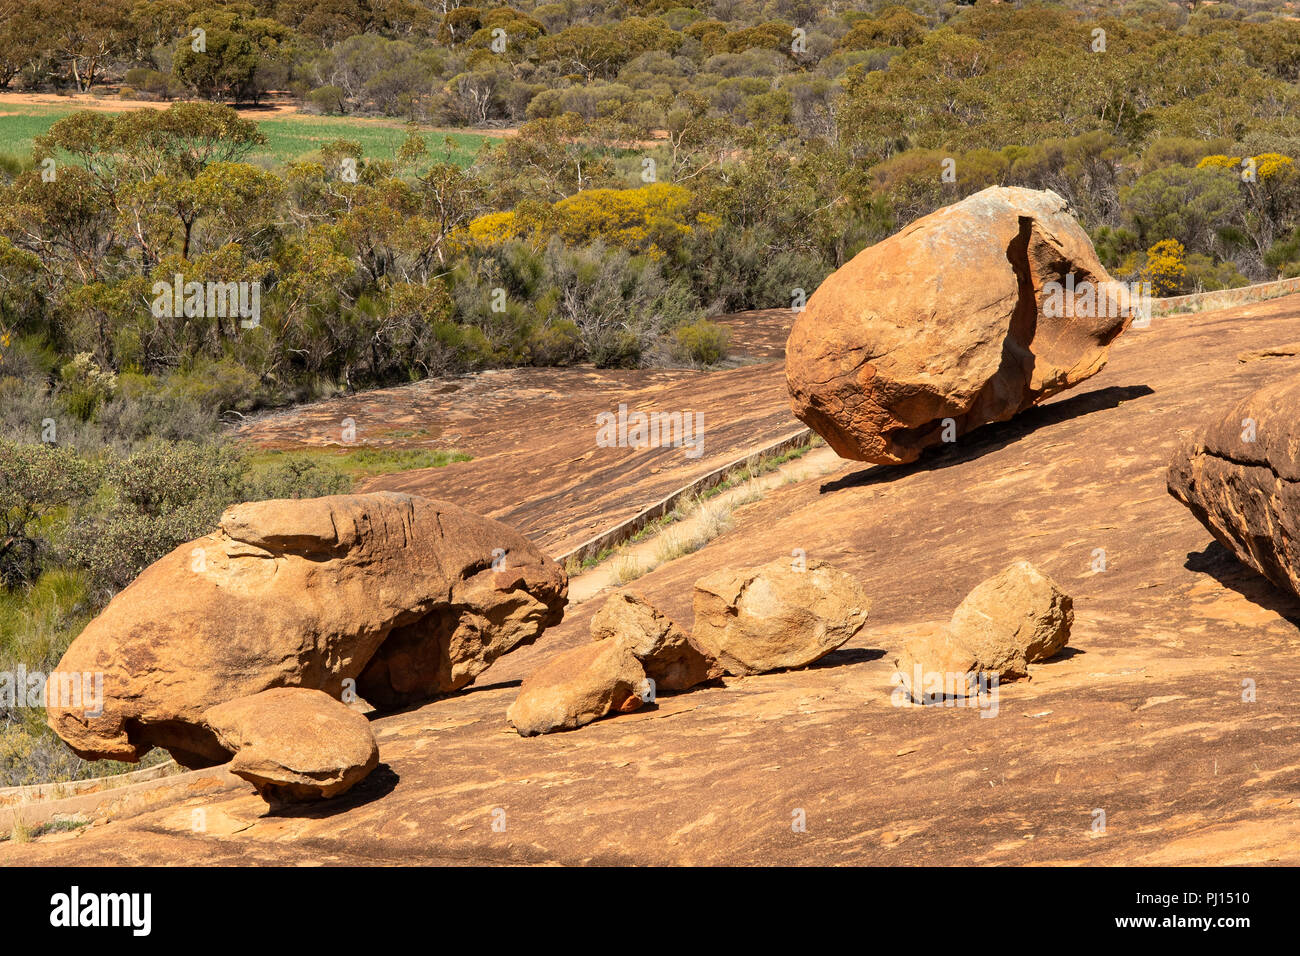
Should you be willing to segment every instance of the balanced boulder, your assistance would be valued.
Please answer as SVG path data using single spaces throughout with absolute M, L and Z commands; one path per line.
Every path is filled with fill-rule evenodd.
M 1175 452 L 1167 473 L 1168 492 L 1185 504 L 1212 535 L 1237 558 L 1283 589 L 1300 595 L 1300 380 L 1291 378 L 1256 391 L 1214 422 L 1201 438 L 1187 442 Z
M 644 670 L 627 643 L 605 639 L 557 653 L 523 681 L 517 698 L 507 711 L 507 718 L 522 737 L 581 727 L 614 711 L 625 712 L 639 708 L 648 694 Z
M 738 676 L 806 666 L 846 643 L 865 626 L 871 603 L 868 597 L 853 577 L 817 561 L 807 562 L 806 568 L 793 566 L 791 560 L 782 558 L 756 568 L 720 570 L 695 582 L 693 642 L 728 673 Z
M 309 801 L 340 795 L 365 778 L 378 764 L 378 746 L 366 718 L 321 691 L 303 688 L 278 688 L 208 708 L 203 717 L 221 744 L 235 754 L 229 771 L 251 782 L 263 797 L 272 803 Z
M 722 668 L 698 647 L 690 635 L 652 606 L 639 594 L 620 591 L 611 596 L 591 620 L 590 631 L 594 641 L 611 640 L 625 642 L 644 669 L 646 676 L 654 680 L 657 690 L 684 690 L 722 675 Z
M 201 767 L 226 761 L 231 755 L 203 718 L 209 708 L 278 687 L 311 687 L 339 699 L 352 690 L 381 711 L 464 688 L 499 656 L 531 641 L 562 618 L 568 584 L 563 570 L 516 531 L 447 503 L 394 492 L 297 500 L 273 500 L 235 506 L 223 513 L 218 531 L 179 547 L 150 566 L 94 619 L 72 643 L 59 665 L 60 672 L 103 674 L 104 700 L 98 712 L 58 705 L 48 707 L 49 724 L 80 756 L 135 761 L 154 746 L 165 747 L 184 766 Z
M 787 345 L 787 381 L 794 414 L 822 436 L 841 457 L 878 463 L 910 463 L 925 449 L 987 423 L 1002 421 L 1095 375 L 1106 363 L 1109 345 L 1134 317 L 1128 289 L 1111 280 L 1065 201 L 1054 192 L 1012 187 L 991 187 L 915 221 L 896 234 L 858 254 L 821 284 L 795 321 Z

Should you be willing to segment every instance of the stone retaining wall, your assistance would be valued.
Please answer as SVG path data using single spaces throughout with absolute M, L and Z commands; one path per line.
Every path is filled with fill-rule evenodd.
M 1153 299 L 1152 315 L 1165 315 L 1181 312 L 1210 310 L 1266 300 L 1300 291 L 1300 277 L 1286 279 L 1229 289 L 1178 296 Z
M 625 542 L 651 522 L 670 513 L 684 499 L 709 490 L 721 484 L 736 472 L 756 464 L 763 458 L 779 454 L 810 443 L 814 437 L 810 428 L 803 429 L 718 468 L 677 489 L 664 498 L 623 522 L 588 540 L 555 559 L 563 565 L 570 559 L 582 561 Z

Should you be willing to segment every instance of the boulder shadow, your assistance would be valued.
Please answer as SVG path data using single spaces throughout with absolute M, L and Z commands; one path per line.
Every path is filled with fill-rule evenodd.
M 522 684 L 522 679 L 512 679 L 508 680 L 502 680 L 492 683 L 479 684 L 474 683 L 446 695 L 432 699 L 439 700 L 468 696 L 472 694 L 495 690 L 517 688 Z
M 390 708 L 377 708 L 365 714 L 366 718 L 371 721 L 394 716 L 412 713 L 433 704 L 452 700 L 487 691 L 517 688 L 521 686 L 523 679 L 511 679 L 482 685 L 472 684 L 453 692 L 416 700 Z
M 1278 614 L 1291 623 L 1300 626 L 1300 598 L 1274 585 L 1265 577 L 1238 560 L 1232 552 L 1215 539 L 1199 552 L 1189 552 L 1184 563 L 1185 569 L 1200 574 L 1208 574 L 1226 588 L 1233 590 L 1252 603 Z
M 1031 407 L 1008 421 L 983 425 L 961 436 L 958 442 L 926 449 L 917 461 L 903 465 L 871 465 L 838 479 L 822 484 L 819 492 L 825 493 L 889 482 L 915 473 L 939 470 L 972 461 L 1013 444 L 1039 429 L 1058 424 L 1096 412 L 1118 407 L 1121 403 L 1154 394 L 1154 390 L 1146 385 L 1108 386 L 1045 405 Z
M 848 647 L 841 647 L 808 665 L 803 669 L 808 670 L 820 669 L 858 664 L 878 660 L 886 656 L 887 651 L 883 649 Z
M 393 792 L 400 780 L 399 775 L 394 772 L 388 764 L 380 762 L 374 771 L 344 794 L 330 799 L 307 803 L 271 803 L 265 817 L 315 819 L 325 819 L 360 807 L 381 799 Z

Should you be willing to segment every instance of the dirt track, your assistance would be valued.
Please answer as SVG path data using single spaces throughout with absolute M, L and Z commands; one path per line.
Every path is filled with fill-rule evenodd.
M 662 698 L 654 709 L 604 720 L 575 732 L 522 740 L 503 720 L 519 679 L 555 650 L 584 641 L 596 600 L 483 676 L 481 687 L 375 722 L 384 765 L 351 795 L 292 816 L 267 816 L 259 799 L 240 790 L 193 795 L 174 782 L 174 805 L 22 845 L 0 845 L 0 863 L 430 863 L 489 862 L 898 863 L 1300 863 L 1300 606 L 1233 561 L 1164 489 L 1163 468 L 1179 436 L 1264 382 L 1300 373 L 1300 358 L 1283 356 L 1238 363 L 1237 353 L 1300 340 L 1300 296 L 1217 312 L 1164 318 L 1119 339 L 1102 374 L 1011 423 L 988 427 L 913 466 L 889 469 L 847 463 L 829 476 L 779 488 L 738 512 L 734 531 L 635 582 L 634 588 L 689 626 L 692 581 L 721 566 L 750 564 L 803 550 L 858 575 L 874 599 L 872 619 L 861 638 L 805 671 L 766 675 Z M 922 622 L 945 618 L 972 585 L 1020 557 L 1032 560 L 1074 595 L 1077 618 L 1067 654 L 1032 669 L 1032 680 L 1003 686 L 994 719 L 968 709 L 891 707 L 891 652 Z M 552 496 L 571 476 L 545 468 L 496 486 Z M 504 425 L 486 419 L 503 461 L 511 460 Z M 661 401 L 681 405 L 680 382 L 659 381 Z M 191 811 L 206 810 L 207 833 L 191 832 Z M 1257 682 L 1257 702 L 1241 700 L 1246 677 Z M 506 810 L 506 832 L 491 829 L 495 808 Z M 1106 811 L 1106 833 L 1093 833 L 1094 810 Z M 807 816 L 807 833 L 791 831 L 797 809 Z M 1097 548 L 1106 552 L 1106 570 L 1093 571 Z

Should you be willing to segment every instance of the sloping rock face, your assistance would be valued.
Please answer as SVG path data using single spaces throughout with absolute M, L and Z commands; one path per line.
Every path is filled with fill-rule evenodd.
M 728 673 L 738 676 L 806 666 L 844 644 L 865 626 L 871 602 L 854 577 L 820 562 L 810 561 L 802 571 L 791 566 L 790 560 L 782 558 L 755 568 L 725 569 L 698 580 L 695 585 L 693 641 L 710 657 L 716 660 Z
M 531 736 L 559 730 L 575 729 L 615 711 L 627 712 L 641 707 L 645 672 L 627 643 L 615 640 L 605 640 L 573 648 L 555 655 L 522 682 L 519 695 L 507 710 L 507 718 L 521 736 Z
M 594 641 L 611 640 L 625 642 L 659 690 L 685 690 L 723 675 L 722 668 L 699 648 L 690 635 L 646 601 L 640 594 L 619 592 L 611 595 L 592 619 L 589 629 Z
M 224 747 L 236 753 L 229 771 L 251 782 L 261 795 L 271 803 L 299 802 L 330 798 L 342 794 L 366 777 L 378 764 L 378 746 L 367 719 L 321 691 L 303 688 L 278 688 L 222 704 L 205 711 L 204 718 Z
M 1019 412 L 1096 374 L 1105 365 L 1109 345 L 1132 321 L 1132 305 L 1101 264 L 1088 237 L 1057 193 L 1013 187 L 992 187 L 929 215 L 858 255 L 822 282 L 794 323 L 787 345 L 787 382 L 794 414 L 826 439 L 841 457 L 878 463 L 903 463 L 915 460 L 922 450 L 988 423 L 1008 420 Z M 954 420 L 946 436 L 943 419 Z
M 153 746 L 166 747 L 183 766 L 200 767 L 229 760 L 230 753 L 202 718 L 208 708 L 277 687 L 308 687 L 339 699 L 354 680 L 356 692 L 380 710 L 462 689 L 503 653 L 533 641 L 546 627 L 560 622 L 567 599 L 567 579 L 562 569 L 514 530 L 448 503 L 393 492 L 299 500 L 275 500 L 234 506 L 223 515 L 217 532 L 181 546 L 148 568 L 75 638 L 58 667 L 60 672 L 103 674 L 103 713 L 58 705 L 47 708 L 50 725 L 80 756 L 135 761 Z
M 1186 443 L 1174 453 L 1167 474 L 1168 491 L 1187 506 L 1212 535 L 1241 561 L 1281 588 L 1300 595 L 1300 380 L 1292 378 L 1257 390 L 1213 424 L 1201 439 Z

